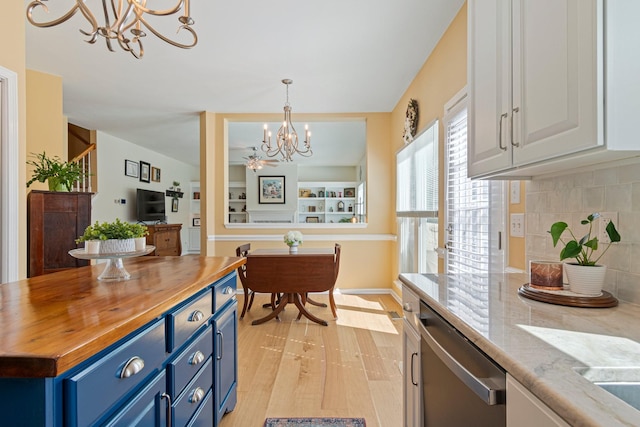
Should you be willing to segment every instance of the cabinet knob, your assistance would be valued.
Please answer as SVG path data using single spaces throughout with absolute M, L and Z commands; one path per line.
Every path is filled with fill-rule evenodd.
M 408 312 L 412 312 L 413 311 L 411 306 L 408 302 L 403 305 L 403 307 L 404 311 Z
M 129 359 L 124 365 L 120 373 L 119 378 L 128 378 L 140 372 L 144 367 L 144 360 L 138 356 L 134 356 Z
M 198 350 L 192 355 L 189 361 L 189 364 L 192 365 L 197 365 L 201 363 L 205 359 L 204 354 L 200 351 Z
M 228 286 L 226 286 L 222 293 L 225 295 L 228 295 L 233 294 L 233 290 L 232 287 Z
M 188 319 L 189 322 L 198 322 L 204 319 L 204 314 L 199 310 L 194 310 L 196 311 L 192 312 Z
M 197 403 L 203 399 L 205 394 L 204 390 L 200 387 L 196 387 L 191 393 L 189 400 L 190 403 Z

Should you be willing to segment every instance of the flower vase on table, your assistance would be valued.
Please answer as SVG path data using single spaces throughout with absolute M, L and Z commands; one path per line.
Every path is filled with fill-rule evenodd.
M 303 236 L 301 232 L 297 231 L 288 231 L 284 236 L 284 241 L 289 247 L 289 253 L 293 254 L 298 252 L 298 247 L 303 241 Z

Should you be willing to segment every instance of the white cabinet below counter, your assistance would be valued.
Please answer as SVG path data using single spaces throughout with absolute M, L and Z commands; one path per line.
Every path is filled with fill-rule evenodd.
M 510 375 L 507 375 L 507 427 L 569 427 L 569 425 L 553 411 Z
M 640 85 L 635 81 L 640 72 L 640 58 L 629 53 L 640 51 L 640 28 L 631 17 L 640 15 L 640 2 L 632 0 L 605 1 L 601 0 L 564 0 L 542 1 L 506 0 L 468 0 L 469 145 L 468 168 L 470 177 L 525 177 L 556 173 L 577 167 L 640 155 L 640 146 L 635 138 L 634 118 L 640 110 Z

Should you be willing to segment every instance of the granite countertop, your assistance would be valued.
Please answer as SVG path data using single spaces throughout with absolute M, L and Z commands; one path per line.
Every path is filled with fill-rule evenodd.
M 529 280 L 524 274 L 499 274 L 486 277 L 403 274 L 399 278 L 424 301 L 453 325 L 478 347 L 491 357 L 516 379 L 572 426 L 640 426 L 640 412 L 589 381 L 598 379 L 640 381 L 640 306 L 623 302 L 612 308 L 576 308 L 537 302 L 518 295 L 517 289 Z

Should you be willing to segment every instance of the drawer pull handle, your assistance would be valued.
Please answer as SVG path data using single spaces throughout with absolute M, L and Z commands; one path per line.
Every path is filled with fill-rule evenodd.
M 199 350 L 195 352 L 190 359 L 189 362 L 190 365 L 197 365 L 203 362 L 205 358 L 204 354 L 200 351 Z
M 225 288 L 222 293 L 226 295 L 230 295 L 233 294 L 233 289 L 229 286 L 225 287 Z
M 204 314 L 199 310 L 194 310 L 196 311 L 192 312 L 188 319 L 189 322 L 198 322 L 204 319 Z
M 162 399 L 166 398 L 167 400 L 166 419 L 166 423 L 167 427 L 171 427 L 172 426 L 171 422 L 172 418 L 172 406 L 171 399 L 170 395 L 166 393 L 162 393 L 160 397 Z
M 203 399 L 205 394 L 204 390 L 200 387 L 196 387 L 192 392 L 189 398 L 189 402 L 192 403 L 197 403 Z
M 129 359 L 124 365 L 120 373 L 120 378 L 128 378 L 140 372 L 144 367 L 144 360 L 138 356 L 134 356 Z

